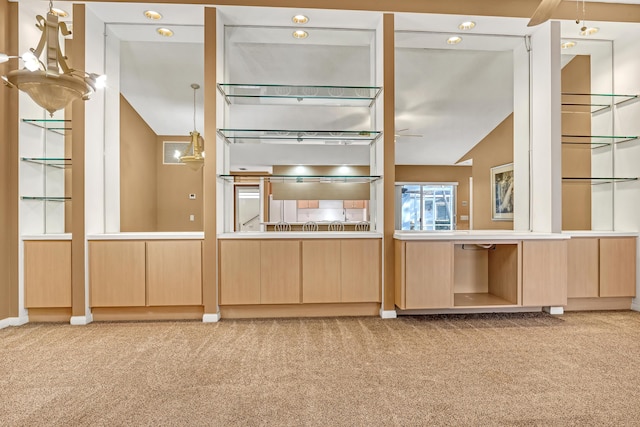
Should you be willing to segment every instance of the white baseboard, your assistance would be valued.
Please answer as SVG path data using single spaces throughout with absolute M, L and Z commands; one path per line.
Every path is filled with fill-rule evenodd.
M 11 326 L 20 326 L 25 324 L 29 322 L 28 316 L 22 316 L 20 317 L 13 317 L 2 319 L 0 321 L 0 329 L 2 329 Z
M 564 307 L 560 306 L 553 306 L 549 307 L 545 307 L 543 311 L 547 312 L 552 315 L 563 315 L 564 313 Z
M 640 311 L 640 302 L 636 303 L 635 301 L 631 306 L 631 310 L 636 311 Z
M 72 316 L 70 320 L 70 324 L 73 325 L 87 325 L 90 323 L 92 323 L 93 319 L 91 314 L 87 314 L 89 315 L 81 316 Z
M 397 318 L 397 312 L 394 310 L 387 310 L 381 309 L 380 312 L 380 317 L 383 319 L 393 319 Z
M 214 323 L 220 321 L 221 318 L 220 313 L 219 311 L 218 313 L 212 314 L 203 314 L 203 318 L 202 319 L 203 323 Z

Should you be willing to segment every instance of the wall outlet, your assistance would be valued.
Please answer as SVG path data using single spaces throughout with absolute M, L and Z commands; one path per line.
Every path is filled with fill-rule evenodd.
M 469 204 L 468 203 L 467 201 L 461 201 L 461 206 L 465 207 Z
M 194 214 L 190 214 L 189 217 L 189 221 L 193 222 L 194 220 L 195 222 L 195 216 Z
M 469 220 L 469 216 L 467 215 L 461 215 L 460 218 L 461 221 L 467 221 Z
M 194 193 L 190 193 L 189 195 L 189 199 L 194 200 L 196 199 L 196 194 Z

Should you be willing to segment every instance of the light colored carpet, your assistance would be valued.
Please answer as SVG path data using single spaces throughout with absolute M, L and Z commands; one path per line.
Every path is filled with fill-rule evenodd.
M 557 318 L 541 314 L 415 316 L 389 320 L 362 318 L 223 320 L 219 323 L 182 322 L 96 323 L 86 326 L 34 324 L 0 330 L 0 425 L 5 426 L 230 426 L 234 425 L 313 426 L 515 425 L 524 426 L 640 425 L 640 312 L 609 312 L 605 313 L 570 313 Z

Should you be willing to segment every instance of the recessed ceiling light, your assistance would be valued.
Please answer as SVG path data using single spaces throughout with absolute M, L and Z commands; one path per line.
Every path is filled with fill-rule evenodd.
M 597 27 L 591 27 L 587 28 L 583 27 L 580 32 L 580 35 L 585 36 L 589 36 L 595 34 L 599 31 L 599 28 Z
M 466 21 L 459 24 L 458 28 L 461 30 L 468 30 L 473 29 L 476 25 L 477 24 L 473 21 Z
M 170 37 L 174 35 L 174 32 L 171 30 L 167 28 L 159 28 L 156 30 L 158 34 L 164 37 Z
M 303 39 L 308 37 L 308 33 L 305 31 L 301 30 L 297 30 L 292 33 L 293 37 L 299 39 Z
M 309 20 L 309 18 L 307 16 L 299 14 L 300 15 L 297 15 L 293 16 L 292 21 L 297 24 L 306 24 Z
M 569 49 L 573 47 L 578 43 L 574 41 L 573 41 L 562 42 L 561 47 L 563 49 Z
M 151 20 L 158 20 L 162 19 L 162 15 L 158 12 L 151 10 L 147 10 L 144 12 L 144 16 Z
M 462 38 L 458 36 L 453 36 L 447 39 L 447 44 L 454 45 L 460 43 L 462 40 Z
M 57 8 L 52 8 L 51 11 L 56 15 L 63 18 L 68 16 L 68 13 L 65 11 L 61 9 Z

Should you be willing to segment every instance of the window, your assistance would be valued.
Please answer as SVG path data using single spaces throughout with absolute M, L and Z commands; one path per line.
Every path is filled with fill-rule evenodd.
M 424 231 L 455 230 L 456 224 L 455 201 L 456 197 L 457 183 L 404 183 L 396 185 L 396 230 L 420 230 Z

